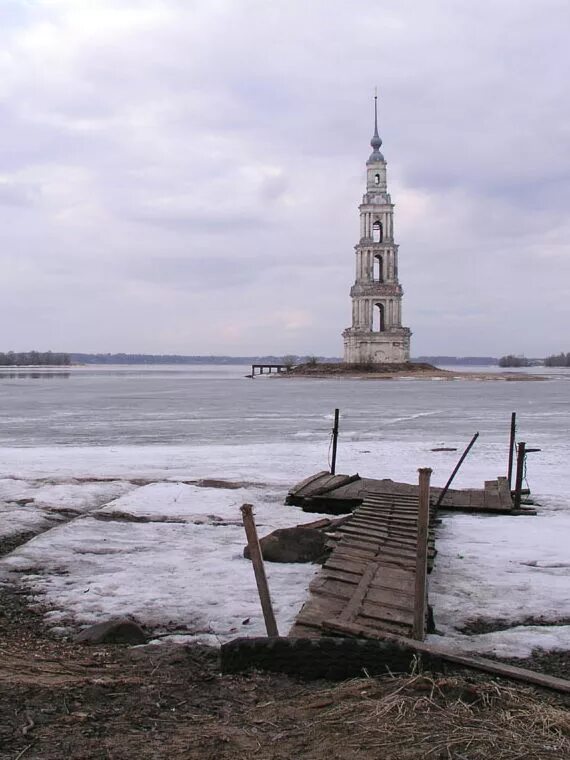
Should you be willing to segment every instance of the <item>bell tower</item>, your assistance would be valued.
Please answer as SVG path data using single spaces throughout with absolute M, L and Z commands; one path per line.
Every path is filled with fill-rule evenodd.
M 401 306 L 403 291 L 398 279 L 398 246 L 394 241 L 394 205 L 387 190 L 386 160 L 380 150 L 382 141 L 378 134 L 377 95 L 374 96 L 374 132 L 371 142 L 372 152 L 366 164 L 367 170 L 366 190 L 360 207 L 360 240 L 355 247 L 356 259 L 356 280 L 350 291 L 352 302 L 352 326 L 343 331 L 344 345 L 344 361 L 349 364 L 366 363 L 390 364 L 409 362 L 411 330 L 401 325 Z

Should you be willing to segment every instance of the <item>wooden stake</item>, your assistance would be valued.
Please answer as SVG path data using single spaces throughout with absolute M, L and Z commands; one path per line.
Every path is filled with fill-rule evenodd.
M 430 510 L 430 479 L 432 472 L 431 468 L 419 468 L 419 477 L 418 513 L 417 524 L 417 544 L 415 586 L 413 637 L 421 642 L 425 637 L 425 629 L 427 594 L 427 571 L 428 537 Z
M 250 555 L 253 566 L 267 633 L 268 637 L 278 637 L 279 635 L 273 610 L 260 546 L 253 513 L 253 508 L 251 504 L 243 504 L 241 510 L 243 522 L 247 538 Z
M 522 487 L 524 472 L 524 465 L 526 453 L 526 442 L 519 442 L 517 449 L 517 463 L 515 484 L 515 488 L 513 509 L 519 510 L 521 505 Z
M 334 424 L 332 434 L 332 446 L 331 469 L 331 474 L 335 474 L 336 467 L 337 447 L 338 436 L 339 428 L 339 409 L 336 407 L 334 415 Z
M 512 479 L 513 461 L 515 445 L 516 427 L 516 412 L 512 412 L 511 417 L 510 438 L 509 449 L 508 466 L 507 477 L 510 491 L 512 489 Z

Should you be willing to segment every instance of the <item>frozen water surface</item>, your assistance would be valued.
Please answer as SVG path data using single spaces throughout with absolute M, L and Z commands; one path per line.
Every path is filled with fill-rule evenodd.
M 244 539 L 238 506 L 245 501 L 255 504 L 260 533 L 316 519 L 282 503 L 289 485 L 326 467 L 333 408 L 341 408 L 341 431 L 337 471 L 415 481 L 418 466 L 432 466 L 434 484 L 444 483 L 460 452 L 432 452 L 438 446 L 462 448 L 477 429 L 481 436 L 457 478 L 457 485 L 474 486 L 505 472 L 510 411 L 519 412 L 519 438 L 543 450 L 529 458 L 529 483 L 540 506 L 538 517 L 449 516 L 439 528 L 437 564 L 429 584 L 438 630 L 455 648 L 525 657 L 534 647 L 568 649 L 570 626 L 559 624 L 570 619 L 570 508 L 564 479 L 570 450 L 570 374 L 558 370 L 548 382 L 507 382 L 404 380 L 381 381 L 244 378 L 249 367 L 163 367 L 77 368 L 60 372 L 0 372 L 0 445 L 0 537 L 43 531 L 0 561 L 0 572 L 6 580 L 27 586 L 52 610 L 49 617 L 55 626 L 85 624 L 119 613 L 129 613 L 156 630 L 218 640 L 264 632 L 251 565 L 242 556 Z M 314 566 L 267 565 L 280 630 L 285 633 L 304 600 Z M 467 636 L 460 630 L 475 619 L 512 624 L 503 631 Z M 206 478 L 225 479 L 244 484 L 240 489 L 201 488 L 184 482 Z M 523 625 L 530 619 L 548 623 L 540 626 Z

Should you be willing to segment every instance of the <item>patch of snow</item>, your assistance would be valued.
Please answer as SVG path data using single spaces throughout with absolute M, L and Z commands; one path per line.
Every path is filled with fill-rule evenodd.
M 444 519 L 437 532 L 437 558 L 429 583 L 429 598 L 434 610 L 436 628 L 449 640 L 453 640 L 467 651 L 494 652 L 507 656 L 522 657 L 534 646 L 565 649 L 570 641 L 570 626 L 556 626 L 557 621 L 570 618 L 570 568 L 568 542 L 570 531 L 570 513 L 544 509 L 536 516 L 512 516 L 455 514 Z M 459 629 L 474 620 L 511 622 L 514 627 L 504 631 L 466 636 Z M 539 618 L 552 622 L 552 626 L 514 626 L 528 618 Z
M 95 519 L 98 511 L 51 530 L 15 550 L 0 563 L 7 579 L 17 572 L 18 579 L 52 609 L 49 621 L 60 626 L 72 620 L 87 624 L 120 615 L 132 615 L 140 622 L 156 630 L 174 628 L 173 634 L 187 632 L 193 636 L 212 635 L 222 641 L 244 634 L 243 620 L 250 618 L 247 634 L 262 636 L 265 632 L 252 565 L 242 557 L 245 540 L 239 505 L 253 499 L 249 490 L 230 491 L 194 487 L 178 483 L 162 483 L 142 487 L 101 509 L 99 513 L 119 512 L 156 518 L 182 518 L 184 522 L 159 522 L 139 523 Z M 314 564 L 265 564 L 279 630 L 286 634 L 306 597 L 306 589 L 317 568 Z M 262 535 L 274 529 L 312 521 L 321 517 L 293 508 L 260 503 L 256 508 L 256 519 Z
M 63 513 L 85 513 L 97 508 L 135 488 L 132 484 L 124 481 L 118 481 L 98 483 L 85 483 L 47 484 L 9 478 L 0 480 L 0 539 L 26 532 L 38 532 L 49 529 L 63 518 Z

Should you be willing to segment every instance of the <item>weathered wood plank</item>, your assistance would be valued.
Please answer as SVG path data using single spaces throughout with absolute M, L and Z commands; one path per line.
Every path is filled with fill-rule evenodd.
M 413 611 L 402 608 L 393 607 L 387 604 L 375 603 L 370 603 L 366 600 L 362 604 L 357 616 L 358 618 L 365 617 L 373 620 L 394 622 L 402 625 L 407 626 L 411 629 L 414 619 Z M 339 620 L 343 619 L 339 616 Z
M 376 573 L 378 566 L 374 563 L 370 563 L 366 568 L 359 582 L 350 599 L 339 615 L 339 619 L 343 621 L 353 621 L 357 616 L 367 592 L 369 584 Z
M 507 477 L 498 477 L 498 489 L 501 506 L 507 509 L 512 509 L 514 505 L 512 499 L 510 487 L 508 481 Z
M 563 693 L 570 694 L 570 680 L 563 679 L 496 661 L 483 658 L 460 654 L 447 650 L 443 647 L 379 631 L 371 627 L 331 619 L 323 622 L 323 629 L 344 633 L 355 636 L 395 642 L 402 646 L 407 647 L 419 653 L 442 659 L 469 669 L 478 670 L 508 679 L 519 681 Z
M 289 496 L 297 496 L 302 495 L 302 492 L 306 487 L 324 477 L 327 477 L 331 474 L 327 471 L 321 471 L 317 473 L 306 478 L 289 490 Z

